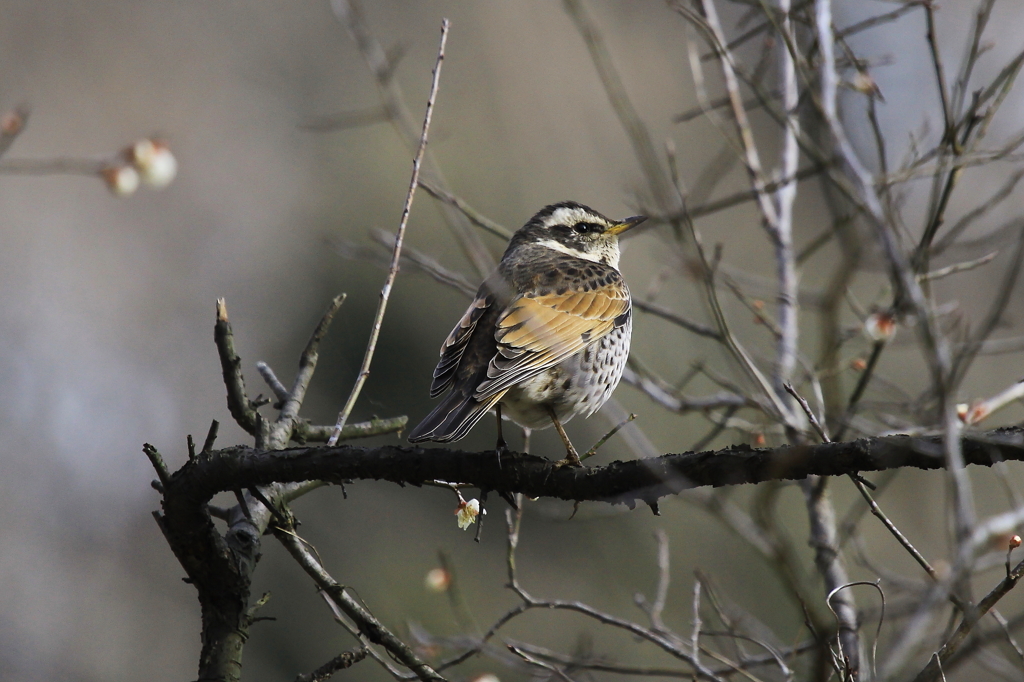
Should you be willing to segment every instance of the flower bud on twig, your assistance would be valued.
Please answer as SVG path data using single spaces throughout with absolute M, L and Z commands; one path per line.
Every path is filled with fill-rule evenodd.
M 128 150 L 127 155 L 138 172 L 143 183 L 155 188 L 163 188 L 170 184 L 176 176 L 177 170 L 177 160 L 163 141 L 149 139 L 144 139 L 137 142 Z
M 892 314 L 885 312 L 876 312 L 869 315 L 864 322 L 864 332 L 872 341 L 887 341 L 892 339 L 896 332 L 896 319 Z
M 129 196 L 135 192 L 139 186 L 140 180 L 138 172 L 131 166 L 114 166 L 108 167 L 100 171 L 100 175 L 112 193 L 119 197 L 124 197 Z

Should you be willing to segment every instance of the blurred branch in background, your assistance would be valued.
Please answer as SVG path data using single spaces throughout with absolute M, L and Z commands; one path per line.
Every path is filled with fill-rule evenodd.
M 531 455 L 382 446 L 288 447 L 325 438 L 330 429 L 298 416 L 322 338 L 342 299 L 335 299 L 307 346 L 290 390 L 262 363 L 279 414 L 271 420 L 248 398 L 223 301 L 218 304 L 216 335 L 231 414 L 256 445 L 213 450 L 213 438 L 173 474 L 156 448 L 146 447 L 164 502 L 159 524 L 199 595 L 204 617 L 200 678 L 236 680 L 253 611 L 247 604 L 262 533 L 272 531 L 317 585 L 337 620 L 393 678 L 434 680 L 481 654 L 524 674 L 568 681 L 596 672 L 628 678 L 675 677 L 715 680 L 938 680 L 964 665 L 964 680 L 981 666 L 1019 680 L 1024 654 L 1016 639 L 1024 614 L 1005 616 L 995 608 L 1024 575 L 1024 564 L 1011 565 L 1024 505 L 1007 463 L 1024 460 L 1024 434 L 1019 427 L 980 429 L 993 414 L 1024 399 L 1022 384 L 1006 378 L 969 401 L 970 371 L 983 354 L 1024 351 L 1020 335 L 990 338 L 1012 324 L 1006 312 L 1018 285 L 1024 246 L 1021 217 L 995 216 L 1020 183 L 1022 131 L 993 143 L 993 123 L 1024 64 L 1018 45 L 999 65 L 981 67 L 995 0 L 978 3 L 961 60 L 949 69 L 935 3 L 916 0 L 837 28 L 831 1 L 671 0 L 668 7 L 687 22 L 682 32 L 699 107 L 663 117 L 688 126 L 703 120 L 720 139 L 720 151 L 702 168 L 681 167 L 673 138 L 658 147 L 614 61 L 621 44 L 607 39 L 585 0 L 565 0 L 563 8 L 580 37 L 644 182 L 635 202 L 661 226 L 650 229 L 664 263 L 636 308 L 668 327 L 660 344 L 675 364 L 654 364 L 634 353 L 624 379 L 669 418 L 706 421 L 698 453 L 660 454 L 636 421 L 622 428 L 634 460 L 572 470 Z M 461 527 L 483 519 L 488 491 L 508 501 L 507 586 L 518 600 L 485 630 L 446 637 L 411 627 L 403 640 L 328 574 L 316 550 L 297 535 L 289 501 L 316 487 L 360 478 L 455 490 Z M 791 632 L 776 632 L 729 599 L 709 574 L 698 574 L 684 611 L 693 628 L 685 634 L 667 625 L 669 578 L 668 538 L 660 534 L 654 601 L 638 597 L 645 625 L 576 600 L 534 597 L 522 587 L 516 562 L 523 513 L 536 497 L 646 505 L 659 514 L 659 499 L 688 490 L 683 499 L 726 527 L 760 563 L 744 575 L 773 571 L 773 601 L 801 615 Z M 377 41 L 358 2 L 331 0 L 376 82 L 381 104 L 313 120 L 305 127 L 322 133 L 389 120 L 416 159 L 398 234 L 373 236 L 391 249 L 389 258 L 373 248 L 340 241 L 338 251 L 389 268 L 362 370 L 331 439 L 394 432 L 405 417 L 345 425 L 367 373 L 391 284 L 401 263 L 467 295 L 495 263 L 479 231 L 504 240 L 512 233 L 451 190 L 425 144 L 444 40 L 419 137 L 394 75 L 398 59 Z M 913 136 L 902 161 L 894 161 L 895 141 L 878 116 L 882 94 L 871 72 L 886 60 L 862 53 L 854 36 L 915 17 L 924 20 L 919 46 L 927 55 L 935 102 L 921 102 L 920 116 L 941 119 L 940 131 Z M 672 665 L 632 665 L 509 638 L 497 645 L 503 627 L 528 611 L 564 611 L 654 645 Z M 934 525 L 952 530 L 945 558 L 926 557 L 913 533 L 899 527 L 883 496 L 897 470 L 943 469 L 949 494 Z M 433 196 L 462 250 L 471 275 L 443 265 L 432 254 L 401 247 L 415 188 Z M 726 214 L 757 224 L 765 255 L 755 267 L 737 263 L 731 243 L 704 242 Z M 947 215 L 966 174 L 996 164 L 1005 178 L 995 190 L 978 194 L 955 222 Z M 977 503 L 970 464 L 989 466 L 1010 502 L 994 514 L 987 498 Z M 872 559 L 869 519 L 909 558 L 910 575 Z M 808 524 L 795 526 L 782 516 L 780 498 L 788 480 L 798 480 Z M 954 297 L 959 282 L 985 267 L 984 305 L 966 310 Z M 671 291 L 691 293 L 704 304 L 704 320 L 659 300 Z M 883 606 L 862 606 L 850 587 L 876 586 Z M 914 381 L 895 382 L 885 369 L 892 361 L 914 365 Z M 218 492 L 234 492 L 239 505 L 227 510 L 209 507 Z M 695 339 L 719 352 L 717 363 L 691 356 Z M 48 162 L 5 161 L 0 172 L 45 168 Z M 629 412 L 612 403 L 605 416 L 617 428 Z M 836 488 L 855 499 L 846 514 L 837 513 Z M 456 599 L 460 624 L 475 622 L 468 606 Z M 760 484 L 748 498 L 730 494 L 740 484 Z M 862 472 L 893 471 L 874 485 Z M 995 586 L 985 569 L 1006 566 Z M 467 487 L 480 489 L 480 500 L 462 498 Z M 0 126 L 0 154 L 10 127 Z M 94 175 L 107 166 L 80 166 Z M 227 520 L 222 535 L 213 517 Z
M 361 6 L 357 0 L 331 0 L 331 7 L 338 18 L 348 30 L 376 81 L 384 109 L 406 147 L 412 151 L 416 150 L 419 137 L 416 125 L 406 105 L 403 93 L 394 75 L 396 63 L 394 55 L 389 55 L 370 31 Z M 467 257 L 480 277 L 486 277 L 495 266 L 495 260 L 472 229 L 464 215 L 453 207 L 442 205 L 441 212 Z M 447 182 L 438 165 L 428 151 L 423 158 L 422 177 L 424 181 L 436 187 L 441 191 L 447 191 Z
M 360 370 L 349 396 L 338 417 L 334 430 L 327 444 L 333 447 L 338 441 L 342 431 L 370 372 L 370 368 L 389 298 L 399 267 L 404 237 L 416 191 L 418 187 L 422 163 L 427 147 L 428 135 L 439 84 L 439 80 L 444 58 L 444 50 L 448 35 L 449 25 L 448 19 L 442 20 L 441 39 L 436 62 L 433 70 L 430 90 L 427 100 L 425 114 L 416 154 L 414 158 L 411 178 L 394 243 L 393 251 L 387 276 L 381 292 L 378 306 Z
M 173 181 L 177 173 L 177 160 L 165 141 L 155 138 L 144 138 L 127 147 L 114 156 L 94 159 L 72 157 L 9 159 L 3 158 L 27 125 L 30 111 L 26 105 L 22 105 L 0 117 L 0 175 L 80 175 L 100 178 L 115 196 L 130 196 L 143 184 L 161 190 Z

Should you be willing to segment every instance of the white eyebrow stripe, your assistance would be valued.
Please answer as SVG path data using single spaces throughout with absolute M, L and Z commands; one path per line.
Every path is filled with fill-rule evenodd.
M 593 216 L 583 209 L 572 207 L 560 207 L 554 211 L 546 222 L 547 227 L 560 224 L 569 225 L 585 221 L 590 222 L 594 222 L 595 216 Z

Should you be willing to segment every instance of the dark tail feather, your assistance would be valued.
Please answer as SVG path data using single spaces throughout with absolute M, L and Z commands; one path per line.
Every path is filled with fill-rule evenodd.
M 413 443 L 425 441 L 450 442 L 462 439 L 500 399 L 504 392 L 488 398 L 482 402 L 456 389 L 449 394 L 426 418 L 410 432 L 408 440 Z

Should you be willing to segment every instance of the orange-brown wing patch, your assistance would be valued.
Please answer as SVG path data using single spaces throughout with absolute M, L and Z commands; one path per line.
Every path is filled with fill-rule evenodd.
M 630 302 L 628 290 L 620 278 L 592 291 L 572 291 L 560 294 L 547 294 L 530 297 L 522 297 L 514 301 L 499 321 L 495 336 L 498 343 L 498 354 L 492 359 L 487 372 L 488 379 L 479 385 L 476 392 L 478 397 L 490 396 L 561 362 L 625 323 L 630 313 Z
M 434 371 L 429 397 L 434 398 L 442 394 L 454 381 L 458 367 L 477 323 L 483 314 L 493 302 L 493 297 L 478 295 L 443 343 L 440 350 L 440 359 Z

